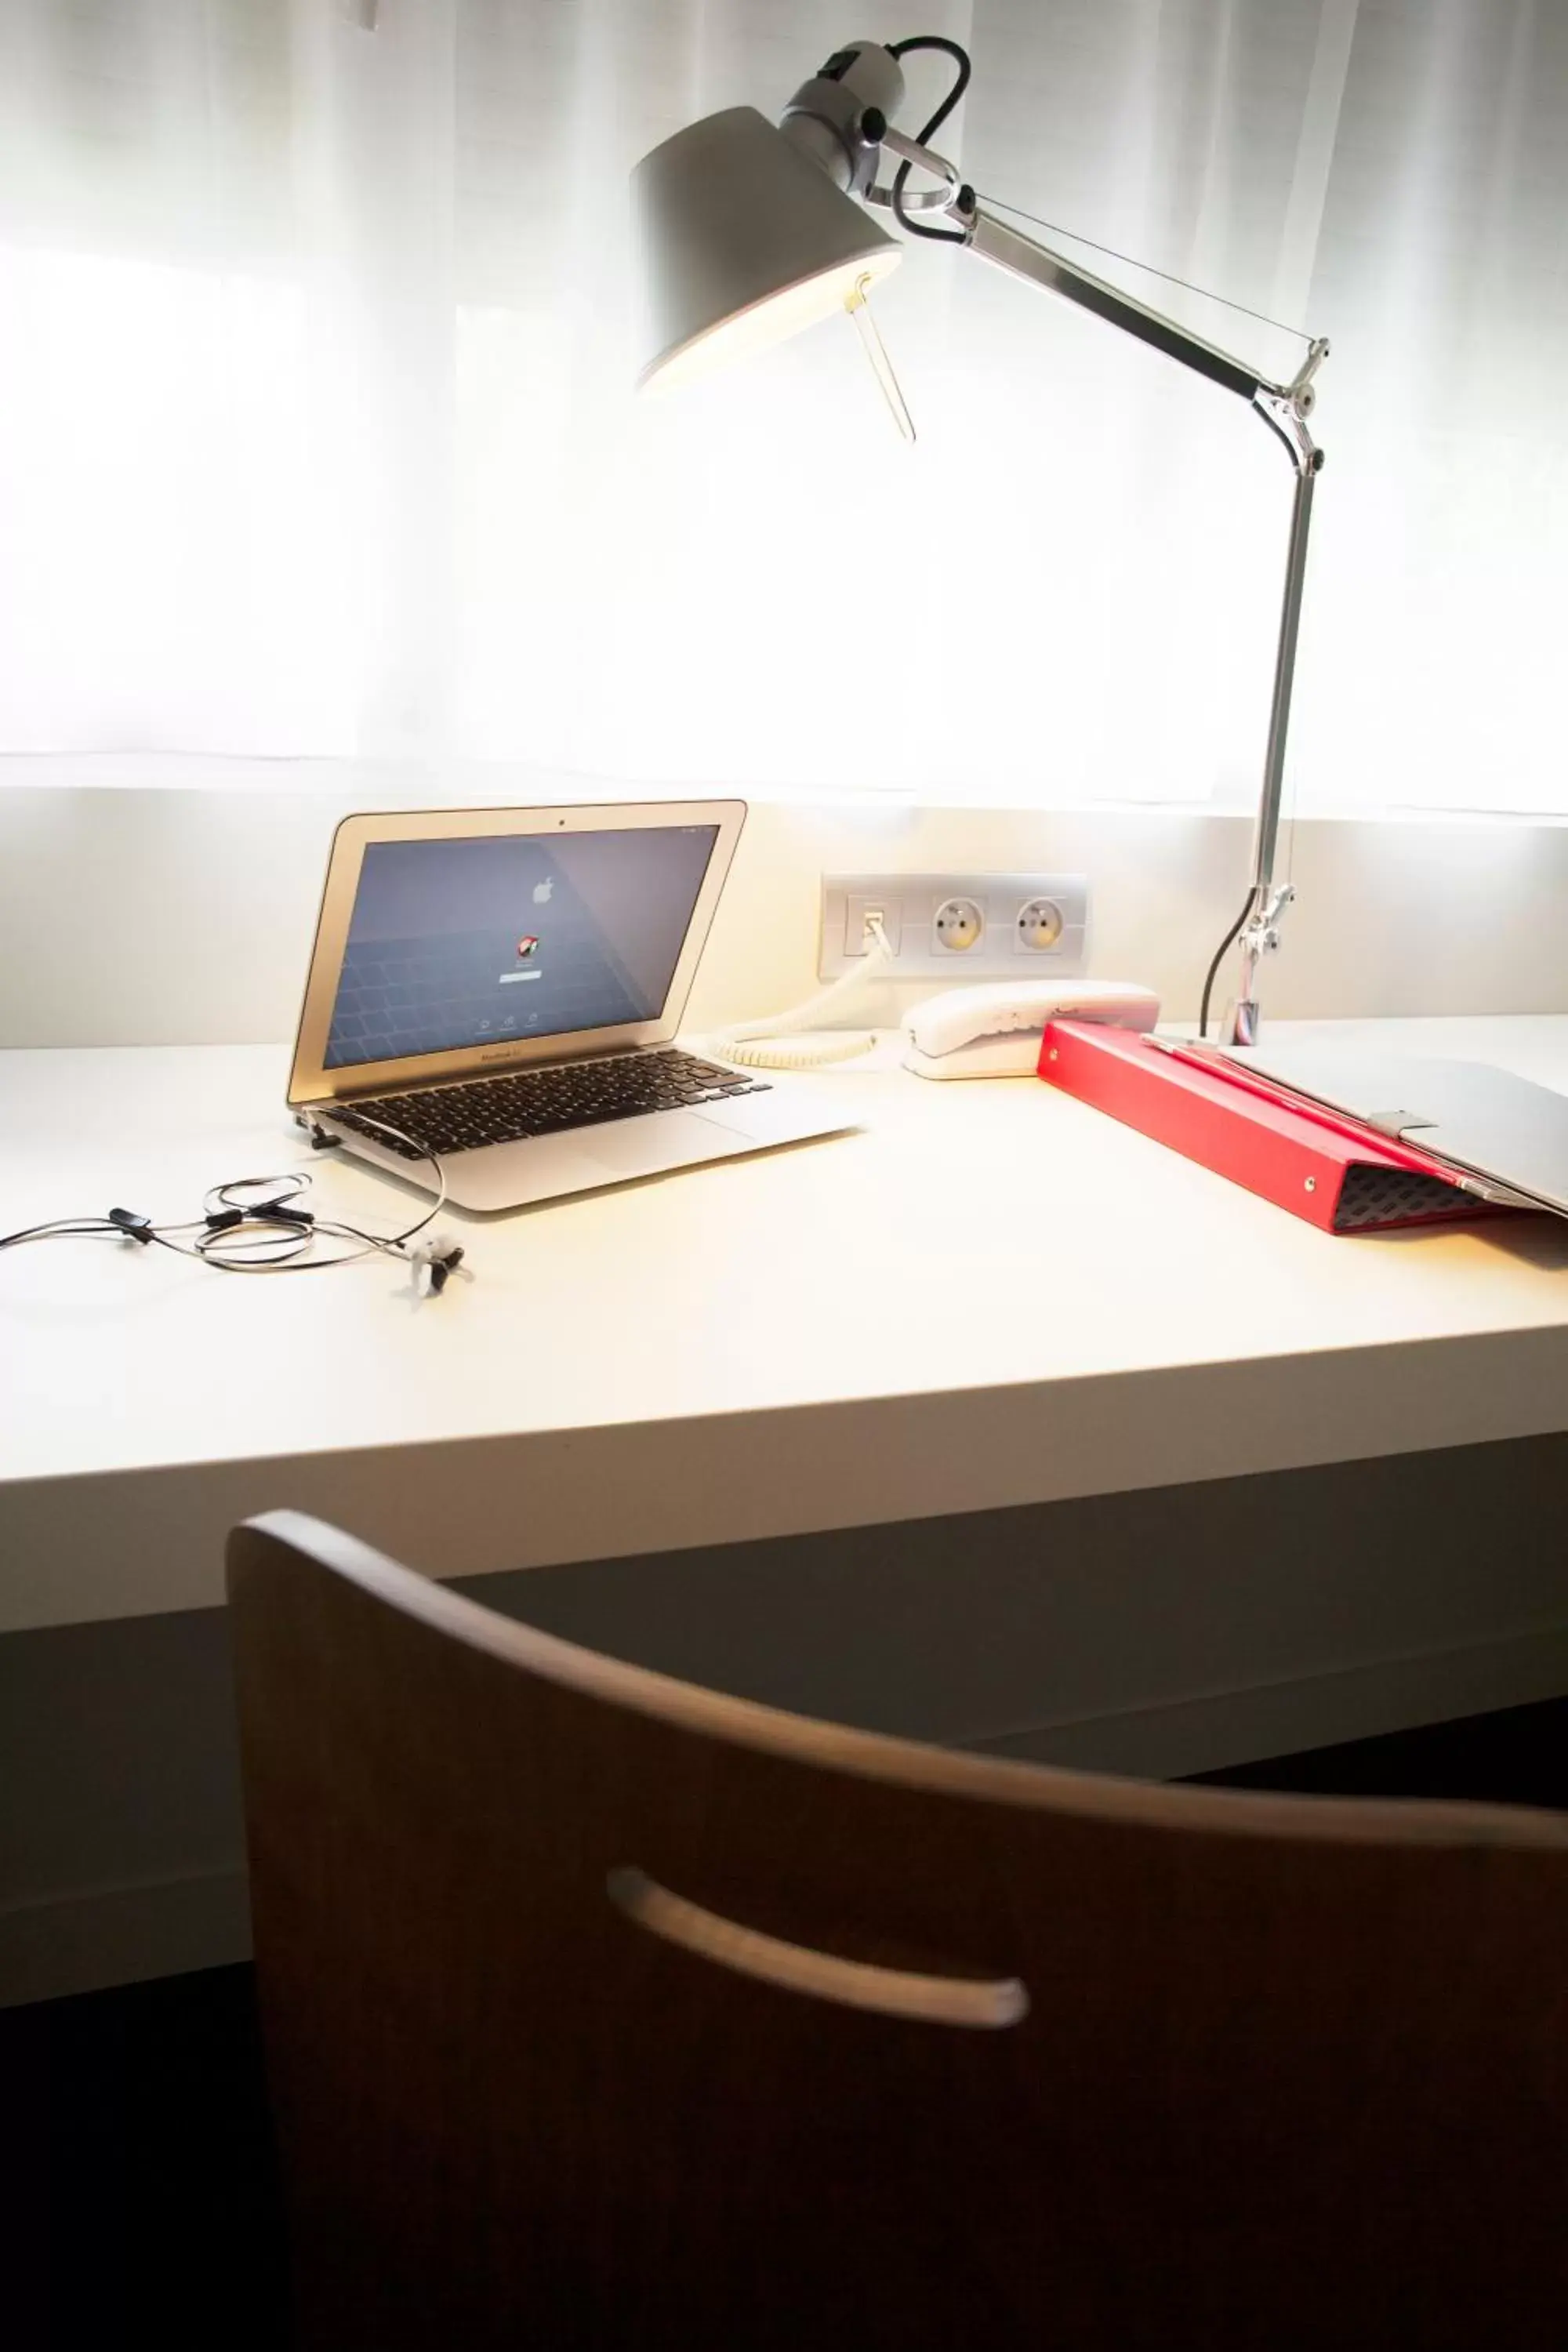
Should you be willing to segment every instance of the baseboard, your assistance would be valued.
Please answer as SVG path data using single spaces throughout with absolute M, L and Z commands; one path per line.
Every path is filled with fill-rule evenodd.
M 1323 1675 L 1238 1690 L 1207 1694 L 1153 1706 L 1028 1727 L 962 1743 L 977 1752 L 1081 1769 L 1158 1780 L 1174 1779 L 1568 1695 L 1568 1627 L 1555 1626 L 1484 1644 L 1413 1654 Z
M 249 1958 L 250 1935 L 247 1882 L 243 1871 L 235 1870 L 51 1897 L 0 1912 L 0 2007 L 12 2007 Z

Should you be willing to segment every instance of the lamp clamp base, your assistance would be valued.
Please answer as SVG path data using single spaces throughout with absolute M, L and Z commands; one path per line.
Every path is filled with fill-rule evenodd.
M 1250 1046 L 1257 1043 L 1261 1024 L 1261 1010 L 1256 992 L 1257 968 L 1263 956 L 1278 951 L 1280 945 L 1279 919 L 1297 894 L 1292 884 L 1260 886 L 1256 894 L 1253 908 L 1237 938 L 1242 960 L 1243 992 L 1226 1010 L 1221 1031 L 1222 1041 L 1228 1045 Z

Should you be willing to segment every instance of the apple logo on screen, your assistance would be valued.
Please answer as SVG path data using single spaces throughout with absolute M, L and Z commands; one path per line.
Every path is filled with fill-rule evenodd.
M 547 904 L 552 898 L 553 887 L 552 878 L 545 878 L 535 886 L 532 892 L 532 899 L 535 904 L 540 905 Z

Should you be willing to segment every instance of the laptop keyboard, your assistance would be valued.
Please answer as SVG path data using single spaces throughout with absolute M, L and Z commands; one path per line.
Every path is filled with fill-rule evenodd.
M 413 1160 L 602 1124 L 660 1110 L 690 1108 L 770 1090 L 765 1083 L 674 1049 L 540 1068 L 333 1108 L 331 1118 L 341 1126 L 363 1133 L 398 1156 Z M 407 1141 L 380 1131 L 376 1120 L 396 1129 Z

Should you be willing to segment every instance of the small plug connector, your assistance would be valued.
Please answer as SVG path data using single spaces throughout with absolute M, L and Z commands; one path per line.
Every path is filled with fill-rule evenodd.
M 452 1245 L 445 1255 L 432 1259 L 429 1269 L 429 1286 L 432 1295 L 438 1296 L 443 1292 L 450 1275 L 462 1261 L 464 1251 L 460 1245 Z
M 462 1263 L 465 1254 L 464 1246 L 449 1233 L 438 1232 L 418 1242 L 407 1254 L 416 1277 L 420 1269 L 425 1270 L 428 1294 L 439 1297 L 444 1290 L 450 1276 Z

